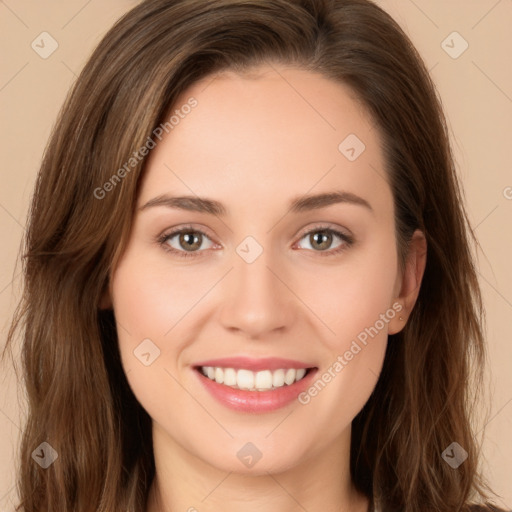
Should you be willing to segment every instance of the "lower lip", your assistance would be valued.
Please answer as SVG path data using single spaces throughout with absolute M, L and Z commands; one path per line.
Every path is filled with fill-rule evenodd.
M 251 391 L 236 389 L 230 387 L 216 382 L 203 375 L 199 369 L 195 370 L 205 388 L 212 394 L 214 398 L 227 407 L 240 412 L 259 413 L 264 413 L 280 409 L 288 405 L 297 399 L 298 395 L 304 391 L 309 387 L 317 369 L 310 369 L 303 379 L 290 385 L 286 385 L 275 390 L 263 391 Z

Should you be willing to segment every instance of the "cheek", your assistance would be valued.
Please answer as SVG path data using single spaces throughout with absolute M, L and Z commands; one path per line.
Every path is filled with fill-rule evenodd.
M 145 257 L 140 256 L 129 246 L 112 277 L 112 288 L 113 306 L 117 327 L 120 354 L 123 367 L 132 388 L 136 395 L 144 390 L 159 389 L 158 375 L 161 379 L 163 369 L 167 366 L 166 361 L 173 355 L 168 353 L 171 347 L 163 342 L 172 335 L 165 336 L 184 313 L 187 302 L 182 289 L 178 286 L 170 286 L 174 276 L 164 274 L 161 270 L 157 273 L 155 265 Z M 144 397 L 142 404 L 147 402 L 148 397 Z
M 339 353 L 348 349 L 351 342 L 361 334 L 360 338 L 364 338 L 364 333 L 376 325 L 381 339 L 386 339 L 388 323 L 396 313 L 391 306 L 394 298 L 393 294 L 397 275 L 397 260 L 395 251 L 383 243 L 371 249 L 350 253 L 339 265 L 327 267 L 318 266 L 313 274 L 304 272 L 302 278 L 297 281 L 297 292 L 311 308 L 326 327 L 322 340 L 332 352 Z M 387 311 L 388 315 L 384 320 L 384 325 L 380 319 Z
M 342 429 L 347 428 L 368 400 L 375 387 L 384 361 L 388 339 L 388 323 L 398 313 L 390 306 L 392 299 L 393 279 L 380 273 L 377 264 L 373 272 L 366 265 L 361 274 L 352 267 L 346 275 L 341 275 L 331 281 L 331 285 L 338 292 L 326 294 L 331 298 L 318 303 L 324 314 L 323 320 L 333 332 L 322 337 L 321 341 L 326 349 L 322 364 L 313 383 L 298 399 L 308 411 L 308 417 L 313 431 L 323 431 L 325 435 L 325 442 L 339 434 Z
M 147 254 L 142 254 L 129 246 L 112 276 L 112 292 L 122 366 L 131 389 L 135 396 L 152 418 L 160 418 L 163 413 L 162 405 L 172 403 L 176 410 L 186 411 L 190 404 L 179 385 L 173 377 L 177 376 L 176 365 L 186 337 L 177 335 L 188 321 L 186 316 L 204 293 L 205 282 L 201 287 L 201 280 L 189 279 L 178 269 L 171 269 L 158 263 Z
M 315 403 L 315 416 L 320 424 L 328 420 L 329 415 L 340 424 L 345 424 L 357 414 L 369 397 L 378 379 L 386 352 L 389 322 L 398 314 L 392 306 L 394 298 L 393 293 L 397 275 L 397 258 L 393 245 L 386 242 L 387 238 L 382 236 L 382 243 L 376 243 L 371 250 L 355 252 L 335 268 L 323 268 L 303 282 L 302 293 L 307 303 L 314 305 L 314 310 L 328 329 L 322 329 L 326 334 L 319 339 L 327 350 L 322 366 L 313 385 L 303 396 L 302 404 Z
M 211 284 L 211 280 L 207 275 L 201 274 L 201 278 L 192 272 L 168 265 L 162 265 L 161 259 L 157 261 L 144 255 L 139 257 L 128 250 L 117 268 L 113 279 L 112 294 L 114 298 L 113 303 L 116 319 L 123 329 L 125 334 L 130 333 L 129 338 L 140 343 L 143 338 L 165 339 L 172 336 L 171 332 L 186 316 L 196 305 L 198 301 L 207 291 Z

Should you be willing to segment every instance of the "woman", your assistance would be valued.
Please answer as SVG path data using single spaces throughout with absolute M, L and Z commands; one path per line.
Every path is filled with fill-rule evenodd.
M 37 183 L 25 245 L 25 296 L 13 326 L 24 326 L 24 367 L 30 414 L 24 431 L 19 482 L 22 511 L 131 511 L 220 510 L 467 511 L 488 495 L 478 471 L 477 448 L 470 428 L 468 380 L 484 359 L 480 295 L 470 248 L 471 237 L 439 102 L 423 63 L 403 32 L 385 12 L 367 0 L 212 0 L 150 0 L 135 7 L 110 30 L 91 57 L 66 102 L 46 152 Z

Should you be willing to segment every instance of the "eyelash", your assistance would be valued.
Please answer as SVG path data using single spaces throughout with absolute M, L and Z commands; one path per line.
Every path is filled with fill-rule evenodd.
M 177 250 L 169 246 L 167 243 L 170 239 L 177 235 L 184 233 L 198 233 L 209 239 L 208 235 L 202 231 L 194 228 L 191 226 L 186 226 L 157 237 L 157 242 L 161 245 L 163 249 L 178 256 L 183 258 L 196 257 L 205 250 L 197 251 L 187 251 Z M 323 225 L 319 225 L 302 234 L 299 240 L 301 240 L 305 237 L 314 233 L 321 232 L 329 233 L 336 236 L 342 240 L 343 244 L 333 250 L 323 251 L 312 251 L 324 257 L 337 255 L 353 245 L 354 239 L 350 236 L 335 229 Z

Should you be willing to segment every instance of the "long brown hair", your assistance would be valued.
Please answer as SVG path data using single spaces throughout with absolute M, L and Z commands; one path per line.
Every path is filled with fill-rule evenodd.
M 382 374 L 369 401 L 353 422 L 351 468 L 354 484 L 377 503 L 382 512 L 465 511 L 470 500 L 485 498 L 485 487 L 478 471 L 478 448 L 471 430 L 470 412 L 484 360 L 481 299 L 472 254 L 473 237 L 467 219 L 439 99 L 424 64 L 407 37 L 389 15 L 368 0 L 146 0 L 122 17 L 100 42 L 68 96 L 46 150 L 35 189 L 23 251 L 24 295 L 9 333 L 9 341 L 22 329 L 22 358 L 29 412 L 21 443 L 19 477 L 20 509 L 26 512 L 144 511 L 154 472 L 150 418 L 132 394 L 120 363 L 113 312 L 99 309 L 100 299 L 130 231 L 137 192 L 146 157 L 112 178 L 165 120 L 176 100 L 192 83 L 227 68 L 242 73 L 261 63 L 287 63 L 349 85 L 370 114 L 380 132 L 396 214 L 397 248 L 402 261 L 413 230 L 422 229 L 428 242 L 427 264 L 418 300 L 404 331 L 390 337 Z M 47 470 L 34 463 L 31 452 L 46 440 L 59 455 Z M 446 463 L 441 453 L 455 441 L 469 454 L 456 470 Z

